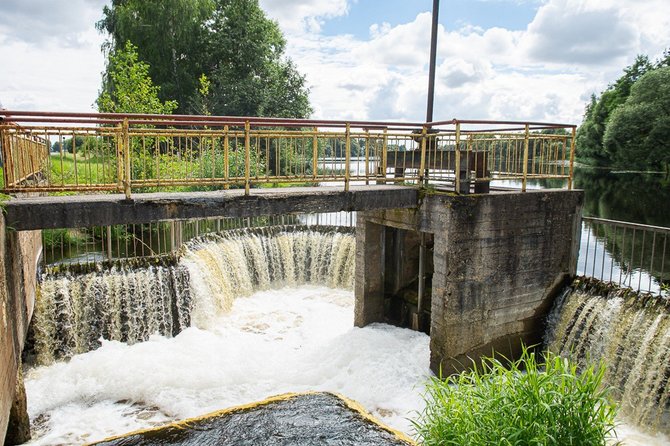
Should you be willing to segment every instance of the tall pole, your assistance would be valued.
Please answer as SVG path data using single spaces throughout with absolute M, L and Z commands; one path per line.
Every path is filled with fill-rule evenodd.
M 436 62 L 437 40 L 438 22 L 439 12 L 439 0 L 433 0 L 432 17 L 431 40 L 430 56 L 429 75 L 428 95 L 427 102 L 426 122 L 433 122 L 433 117 L 434 92 L 435 78 L 435 68 Z

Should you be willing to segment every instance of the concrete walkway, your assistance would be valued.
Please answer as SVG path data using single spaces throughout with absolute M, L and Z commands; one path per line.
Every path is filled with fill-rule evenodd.
M 134 194 L 131 200 L 126 200 L 123 194 L 107 194 L 15 198 L 5 203 L 6 225 L 18 231 L 26 230 L 62 228 L 74 228 L 120 224 L 136 224 L 175 219 L 190 219 L 224 217 L 246 217 L 300 213 L 314 213 L 370 210 L 417 207 L 419 192 L 415 187 L 389 185 L 371 185 L 367 186 L 351 186 L 348 192 L 339 187 L 300 187 L 265 189 L 252 189 L 250 195 L 244 195 L 244 189 L 237 189 L 203 192 Z

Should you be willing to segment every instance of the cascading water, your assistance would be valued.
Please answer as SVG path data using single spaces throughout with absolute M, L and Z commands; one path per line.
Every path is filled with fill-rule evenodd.
M 341 393 L 355 400 L 394 427 L 412 434 L 410 419 L 423 408 L 420 392 L 429 373 L 429 337 L 422 333 L 378 323 L 359 329 L 352 325 L 354 298 L 350 291 L 332 288 L 352 288 L 354 278 L 355 238 L 349 233 L 323 228 L 286 228 L 230 231 L 193 240 L 180 252 L 179 262 L 133 268 L 120 266 L 104 271 L 97 269 L 82 275 L 63 271 L 46 275 L 34 319 L 36 340 L 47 360 L 103 345 L 97 349 L 48 366 L 31 368 L 26 375 L 29 411 L 33 423 L 34 445 L 78 444 L 257 400 L 280 393 L 319 390 Z M 572 293 L 555 312 L 550 334 L 555 351 L 604 351 L 607 337 L 625 328 L 615 314 L 623 314 L 627 304 L 639 313 L 647 304 L 628 304 L 625 297 L 591 302 L 591 296 Z M 667 439 L 646 435 L 624 425 L 616 429 L 626 445 L 669 445 Z M 657 343 L 645 349 L 645 355 L 659 361 L 658 376 L 667 372 L 661 361 L 668 348 L 657 350 L 659 335 L 644 341 Z M 641 368 L 633 360 L 617 361 L 617 371 L 626 372 L 629 363 Z M 113 308 L 135 308 L 136 314 L 114 315 Z M 665 326 L 666 312 L 658 312 L 663 315 L 655 330 Z M 623 335 L 623 348 L 636 336 Z M 636 316 L 627 316 L 626 322 L 636 324 Z M 631 381 L 628 391 L 632 393 L 638 381 Z M 107 341 L 113 336 L 129 342 Z M 179 292 L 172 296 L 169 292 L 175 285 Z
M 100 338 L 122 341 L 131 344 L 147 340 L 151 334 L 174 335 L 190 325 L 191 299 L 187 270 L 166 260 L 163 265 L 141 266 L 131 263 L 120 263 L 104 271 L 99 265 L 92 271 L 84 273 L 75 271 L 77 267 L 64 267 L 46 272 L 41 281 L 33 321 L 31 325 L 36 359 L 39 364 L 48 364 L 59 358 L 65 358 L 100 347 Z
M 177 262 L 173 259 L 164 260 L 158 265 L 140 265 L 137 261 L 121 263 L 103 270 L 99 265 L 89 272 L 76 271 L 82 267 L 62 265 L 45 273 L 42 279 L 33 322 L 34 350 L 39 364 L 46 364 L 100 347 L 100 338 L 122 341 L 131 344 L 147 340 L 153 334 L 174 336 L 192 324 L 204 329 L 210 319 L 229 310 L 235 298 L 273 287 L 297 286 L 309 283 L 351 289 L 353 285 L 355 242 L 350 231 L 313 227 L 274 227 L 268 228 L 237 230 L 207 235 L 193 240 L 184 247 Z
M 162 267 L 121 268 L 77 274 L 73 271 L 47 274 L 43 281 L 39 308 L 34 319 L 36 343 L 44 347 L 42 356 L 51 359 L 66 351 L 64 346 L 81 345 L 81 351 L 102 344 L 99 348 L 47 366 L 30 368 L 25 376 L 35 445 L 80 444 L 113 435 L 258 400 L 278 393 L 313 390 L 338 392 L 350 396 L 395 425 L 409 426 L 404 416 L 421 402 L 416 390 L 428 371 L 428 339 L 425 334 L 388 326 L 353 327 L 353 286 L 355 262 L 355 238 L 350 230 L 313 227 L 270 228 L 228 231 L 191 240 L 178 254 L 180 259 Z M 150 312 L 167 307 L 152 291 L 140 298 L 142 316 L 106 316 L 113 309 L 108 291 L 131 298 L 140 288 L 150 290 L 165 274 L 186 278 L 181 296 L 185 318 L 179 334 L 143 331 L 148 337 L 147 342 L 116 342 L 111 336 L 130 341 L 127 331 L 140 332 L 131 325 Z M 102 315 L 116 321 L 103 324 L 115 328 L 101 331 L 93 321 Z M 106 280 L 116 286 L 99 285 Z M 88 340 L 76 344 L 71 338 Z
M 331 228 L 271 227 L 269 228 L 239 230 L 205 236 L 188 243 L 180 262 L 189 272 L 193 294 L 199 296 L 193 310 L 193 322 L 197 327 L 206 328 L 210 319 L 229 310 L 236 297 L 249 295 L 256 291 L 282 287 L 294 287 L 310 283 L 345 289 L 353 288 L 355 261 L 355 240 L 350 230 L 335 230 Z
M 568 289 L 557 303 L 550 317 L 546 340 L 547 345 L 550 350 L 577 361 L 581 365 L 591 362 L 603 361 L 606 366 L 605 383 L 612 388 L 613 396 L 620 404 L 620 414 L 626 421 L 665 432 L 670 428 L 670 330 L 670 312 L 667 299 L 649 296 L 641 296 L 628 290 L 610 289 L 605 285 L 587 280 L 573 289 Z

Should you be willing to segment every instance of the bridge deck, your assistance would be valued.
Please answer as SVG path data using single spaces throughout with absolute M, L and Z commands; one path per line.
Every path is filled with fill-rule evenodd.
M 17 230 L 27 230 L 144 223 L 162 220 L 219 217 L 245 217 L 299 213 L 350 211 L 416 207 L 418 202 L 418 190 L 413 187 L 390 185 L 372 185 L 368 186 L 351 186 L 349 192 L 337 187 L 299 187 L 275 189 L 253 189 L 248 197 L 244 195 L 244 189 L 238 189 L 204 192 L 133 194 L 133 200 L 126 200 L 123 194 L 14 198 L 6 203 L 6 225 Z

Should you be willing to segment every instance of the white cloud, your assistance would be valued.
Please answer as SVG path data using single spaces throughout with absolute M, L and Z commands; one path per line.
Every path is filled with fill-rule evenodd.
M 103 0 L 77 0 L 59 1 L 58 7 L 54 7 L 52 0 L 3 0 L 0 16 L 0 97 L 4 107 L 13 109 L 64 111 L 80 111 L 91 110 L 96 97 L 104 62 L 100 49 L 103 39 L 95 30 L 94 24 L 102 15 Z
M 608 0 L 551 0 L 538 2 L 537 14 L 524 31 L 511 31 L 500 27 L 485 29 L 468 26 L 446 32 L 441 25 L 439 32 L 435 119 L 468 118 L 536 120 L 580 123 L 586 99 L 593 92 L 599 92 L 620 75 L 622 69 L 640 52 L 656 57 L 670 40 L 670 14 L 658 14 L 666 0 L 620 0 L 615 3 Z M 430 13 L 420 13 L 411 21 L 393 27 L 385 23 L 371 25 L 368 39 L 359 39 L 345 35 L 330 37 L 302 28 L 302 32 L 288 35 L 288 53 L 306 75 L 311 88 L 316 117 L 320 118 L 393 119 L 421 120 L 425 111 Z
M 319 32 L 322 24 L 324 20 L 345 15 L 349 12 L 349 0 L 293 0 L 289 1 L 283 0 L 260 0 L 260 5 L 268 14 L 272 18 L 277 20 L 284 31 L 290 33 L 296 33 L 305 31 L 314 32 Z
M 636 47 L 636 40 L 639 36 L 633 23 L 622 13 L 626 10 L 611 5 L 600 5 L 595 2 L 579 2 L 572 0 L 554 0 L 539 9 L 535 18 L 529 25 L 524 40 L 529 56 L 538 61 L 561 63 L 603 65 L 619 59 Z
M 86 46 L 87 40 L 87 32 L 93 28 L 93 24 L 102 17 L 102 8 L 107 0 L 2 0 L 0 19 L 0 35 L 5 43 L 24 42 L 35 44 L 43 44 L 49 41 L 58 41 L 59 46 Z
M 537 13 L 525 30 L 513 31 L 500 27 L 487 28 L 465 26 L 460 29 L 439 29 L 435 119 L 470 118 L 548 120 L 579 123 L 589 94 L 603 90 L 639 52 L 657 58 L 670 40 L 670 15 L 667 11 L 667 0 L 527 0 L 537 8 Z M 323 22 L 336 17 L 345 17 L 355 0 L 260 0 L 271 18 L 277 19 L 287 38 L 287 52 L 306 76 L 311 89 L 311 99 L 317 118 L 423 120 L 426 101 L 430 14 L 418 13 L 413 19 L 395 26 L 381 22 L 364 24 L 369 30 L 369 36 L 358 38 L 345 34 L 326 36 L 321 32 Z M 0 0 L 0 99 L 7 108 L 58 110 L 88 110 L 96 97 L 104 61 L 99 49 L 103 39 L 95 30 L 93 25 L 101 17 L 104 0 Z M 489 0 L 522 3 L 526 0 Z

